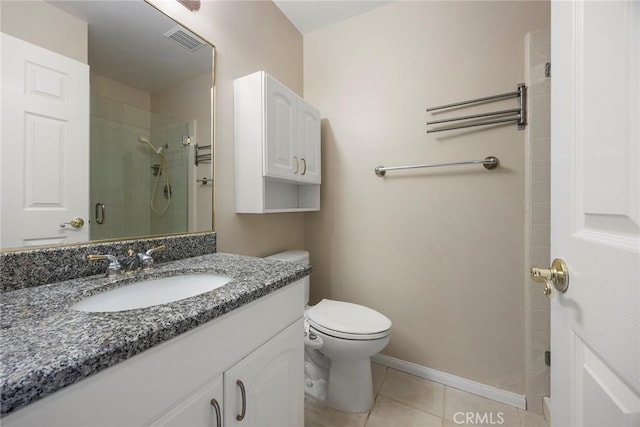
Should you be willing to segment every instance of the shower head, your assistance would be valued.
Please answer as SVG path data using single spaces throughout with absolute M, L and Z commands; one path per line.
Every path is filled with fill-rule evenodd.
M 156 147 L 152 145 L 148 138 L 147 138 L 144 136 L 139 136 L 138 138 L 138 142 L 148 145 L 152 150 L 158 154 L 162 153 Z

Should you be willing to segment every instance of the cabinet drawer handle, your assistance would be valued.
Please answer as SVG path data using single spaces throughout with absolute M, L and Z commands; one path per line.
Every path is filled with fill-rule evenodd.
M 221 413 L 220 406 L 217 400 L 212 398 L 210 402 L 213 407 L 216 415 L 216 427 L 221 427 L 222 424 L 221 419 Z
M 301 158 L 301 160 L 303 164 L 303 170 L 301 174 L 301 175 L 305 175 L 307 170 L 307 166 L 306 161 L 304 158 Z
M 294 156 L 293 158 L 295 162 L 295 167 L 294 174 L 298 174 L 299 172 L 299 162 L 297 156 Z
M 241 414 L 237 415 L 236 418 L 237 421 L 241 421 L 244 419 L 246 412 L 246 394 L 244 385 L 242 381 L 237 379 L 236 383 L 238 387 L 239 386 L 241 393 L 242 403 L 242 407 Z

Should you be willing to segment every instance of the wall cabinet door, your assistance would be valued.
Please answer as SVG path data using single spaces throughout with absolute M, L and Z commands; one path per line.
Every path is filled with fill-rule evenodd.
M 166 414 L 151 425 L 155 427 L 218 427 L 222 426 L 223 388 L 223 377 L 220 376 L 190 396 Z
M 297 120 L 298 97 L 295 93 L 268 75 L 265 75 L 265 96 L 266 110 L 263 118 L 265 122 L 264 159 L 264 176 L 287 179 L 295 179 L 299 171 L 298 141 Z
M 234 80 L 234 138 L 235 160 L 235 212 L 240 213 L 266 213 L 315 211 L 320 209 L 320 112 L 309 105 L 288 88 L 263 71 L 259 71 Z
M 298 99 L 298 152 L 300 163 L 300 168 L 298 176 L 299 181 L 308 183 L 321 184 L 321 129 L 320 114 L 318 110 L 301 99 Z
M 304 404 L 303 373 L 304 358 L 303 339 L 303 323 L 300 319 L 225 372 L 224 377 L 224 392 L 225 408 L 224 412 L 225 426 L 296 427 L 304 425 Z

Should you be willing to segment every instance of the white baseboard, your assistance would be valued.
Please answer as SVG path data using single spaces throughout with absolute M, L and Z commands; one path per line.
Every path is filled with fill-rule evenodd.
M 432 381 L 484 397 L 522 409 L 526 409 L 526 396 L 515 393 L 499 389 L 498 388 L 460 377 L 416 364 L 382 354 L 378 354 L 372 357 L 373 362 Z

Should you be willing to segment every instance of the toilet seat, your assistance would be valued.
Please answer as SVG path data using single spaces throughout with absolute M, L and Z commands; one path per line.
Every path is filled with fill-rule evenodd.
M 312 307 L 307 311 L 306 316 L 310 326 L 318 331 L 337 338 L 352 340 L 372 340 L 386 337 L 390 334 L 390 330 L 392 323 L 387 317 L 374 310 L 367 307 L 356 304 L 332 300 L 324 299 L 319 303 Z

